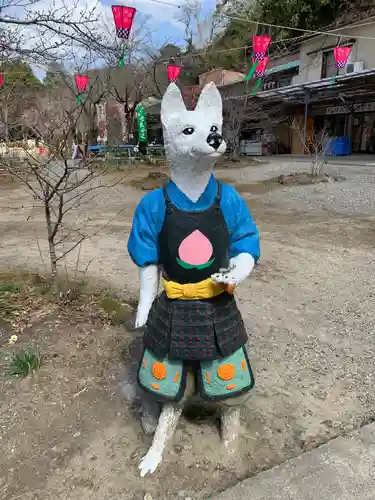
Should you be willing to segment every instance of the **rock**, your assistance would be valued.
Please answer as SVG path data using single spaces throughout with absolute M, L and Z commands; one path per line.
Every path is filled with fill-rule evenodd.
M 148 177 L 152 179 L 167 181 L 168 180 L 168 176 L 165 174 L 161 172 L 157 171 L 151 171 L 153 172 L 149 172 Z
M 148 493 L 146 493 L 143 500 L 153 500 L 151 495 Z

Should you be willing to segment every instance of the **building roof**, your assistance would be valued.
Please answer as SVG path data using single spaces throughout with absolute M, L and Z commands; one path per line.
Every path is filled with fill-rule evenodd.
M 375 69 L 369 69 L 354 74 L 340 75 L 333 80 L 329 78 L 322 79 L 270 90 L 261 91 L 256 94 L 256 98 L 271 101 L 280 101 L 294 103 L 305 103 L 306 99 L 310 102 L 318 102 L 324 99 L 337 99 L 340 93 L 344 93 L 347 99 L 358 99 L 362 97 L 367 97 L 370 91 L 375 93 Z

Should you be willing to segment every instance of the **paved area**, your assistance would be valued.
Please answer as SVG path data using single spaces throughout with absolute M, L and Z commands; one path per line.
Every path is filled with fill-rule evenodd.
M 242 482 L 218 496 L 212 498 L 212 500 L 319 500 L 327 499 L 332 500 L 374 500 L 375 493 L 375 424 L 371 424 L 345 437 L 336 438 L 329 443 L 289 461 L 281 465 Z
M 375 166 L 375 155 L 355 154 L 356 155 L 340 156 L 328 156 L 326 159 L 329 164 L 347 165 L 356 166 Z M 311 157 L 307 155 L 272 155 L 274 156 L 260 157 L 259 159 L 267 160 L 288 161 L 292 161 L 301 162 L 299 161 L 309 162 L 311 161 Z

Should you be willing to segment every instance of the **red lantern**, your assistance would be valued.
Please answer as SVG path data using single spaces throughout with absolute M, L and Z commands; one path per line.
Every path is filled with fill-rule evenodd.
M 2 73 L 0 73 L 0 87 L 2 87 L 4 83 L 4 77 Z
M 117 37 L 122 39 L 127 40 L 129 37 L 133 22 L 136 12 L 135 8 L 125 6 L 113 5 L 112 9 L 116 30 Z
M 259 78 L 264 76 L 268 62 L 269 59 L 268 56 L 266 56 L 261 60 L 257 60 L 255 57 L 251 59 L 254 65 L 257 61 L 257 65 L 255 71 L 255 76 Z
M 85 92 L 87 88 L 88 84 L 88 76 L 85 75 L 75 74 L 75 81 L 76 87 L 78 91 L 77 100 L 77 104 L 81 104 L 81 94 Z
M 271 37 L 263 35 L 264 36 L 253 36 L 253 56 L 255 60 L 263 60 L 267 52 L 269 46 L 271 42 Z
M 79 93 L 82 93 L 86 91 L 88 83 L 88 76 L 84 75 L 76 74 L 75 77 L 75 81 L 76 87 Z
M 334 56 L 336 68 L 344 68 L 346 64 L 352 49 L 351 45 L 346 47 L 338 47 L 334 48 Z
M 168 65 L 168 79 L 170 82 L 174 82 L 177 80 L 181 70 L 181 67 L 177 65 Z

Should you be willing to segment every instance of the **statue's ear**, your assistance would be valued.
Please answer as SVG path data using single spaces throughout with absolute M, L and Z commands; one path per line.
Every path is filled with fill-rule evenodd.
M 163 97 L 161 104 L 161 120 L 163 124 L 168 121 L 169 115 L 179 114 L 186 111 L 186 107 L 182 98 L 180 90 L 175 83 L 171 83 L 168 87 Z
M 210 111 L 211 114 L 213 112 L 222 116 L 222 100 L 221 95 L 215 84 L 211 82 L 204 87 L 201 93 L 197 104 L 195 110 L 197 111 L 206 112 Z

